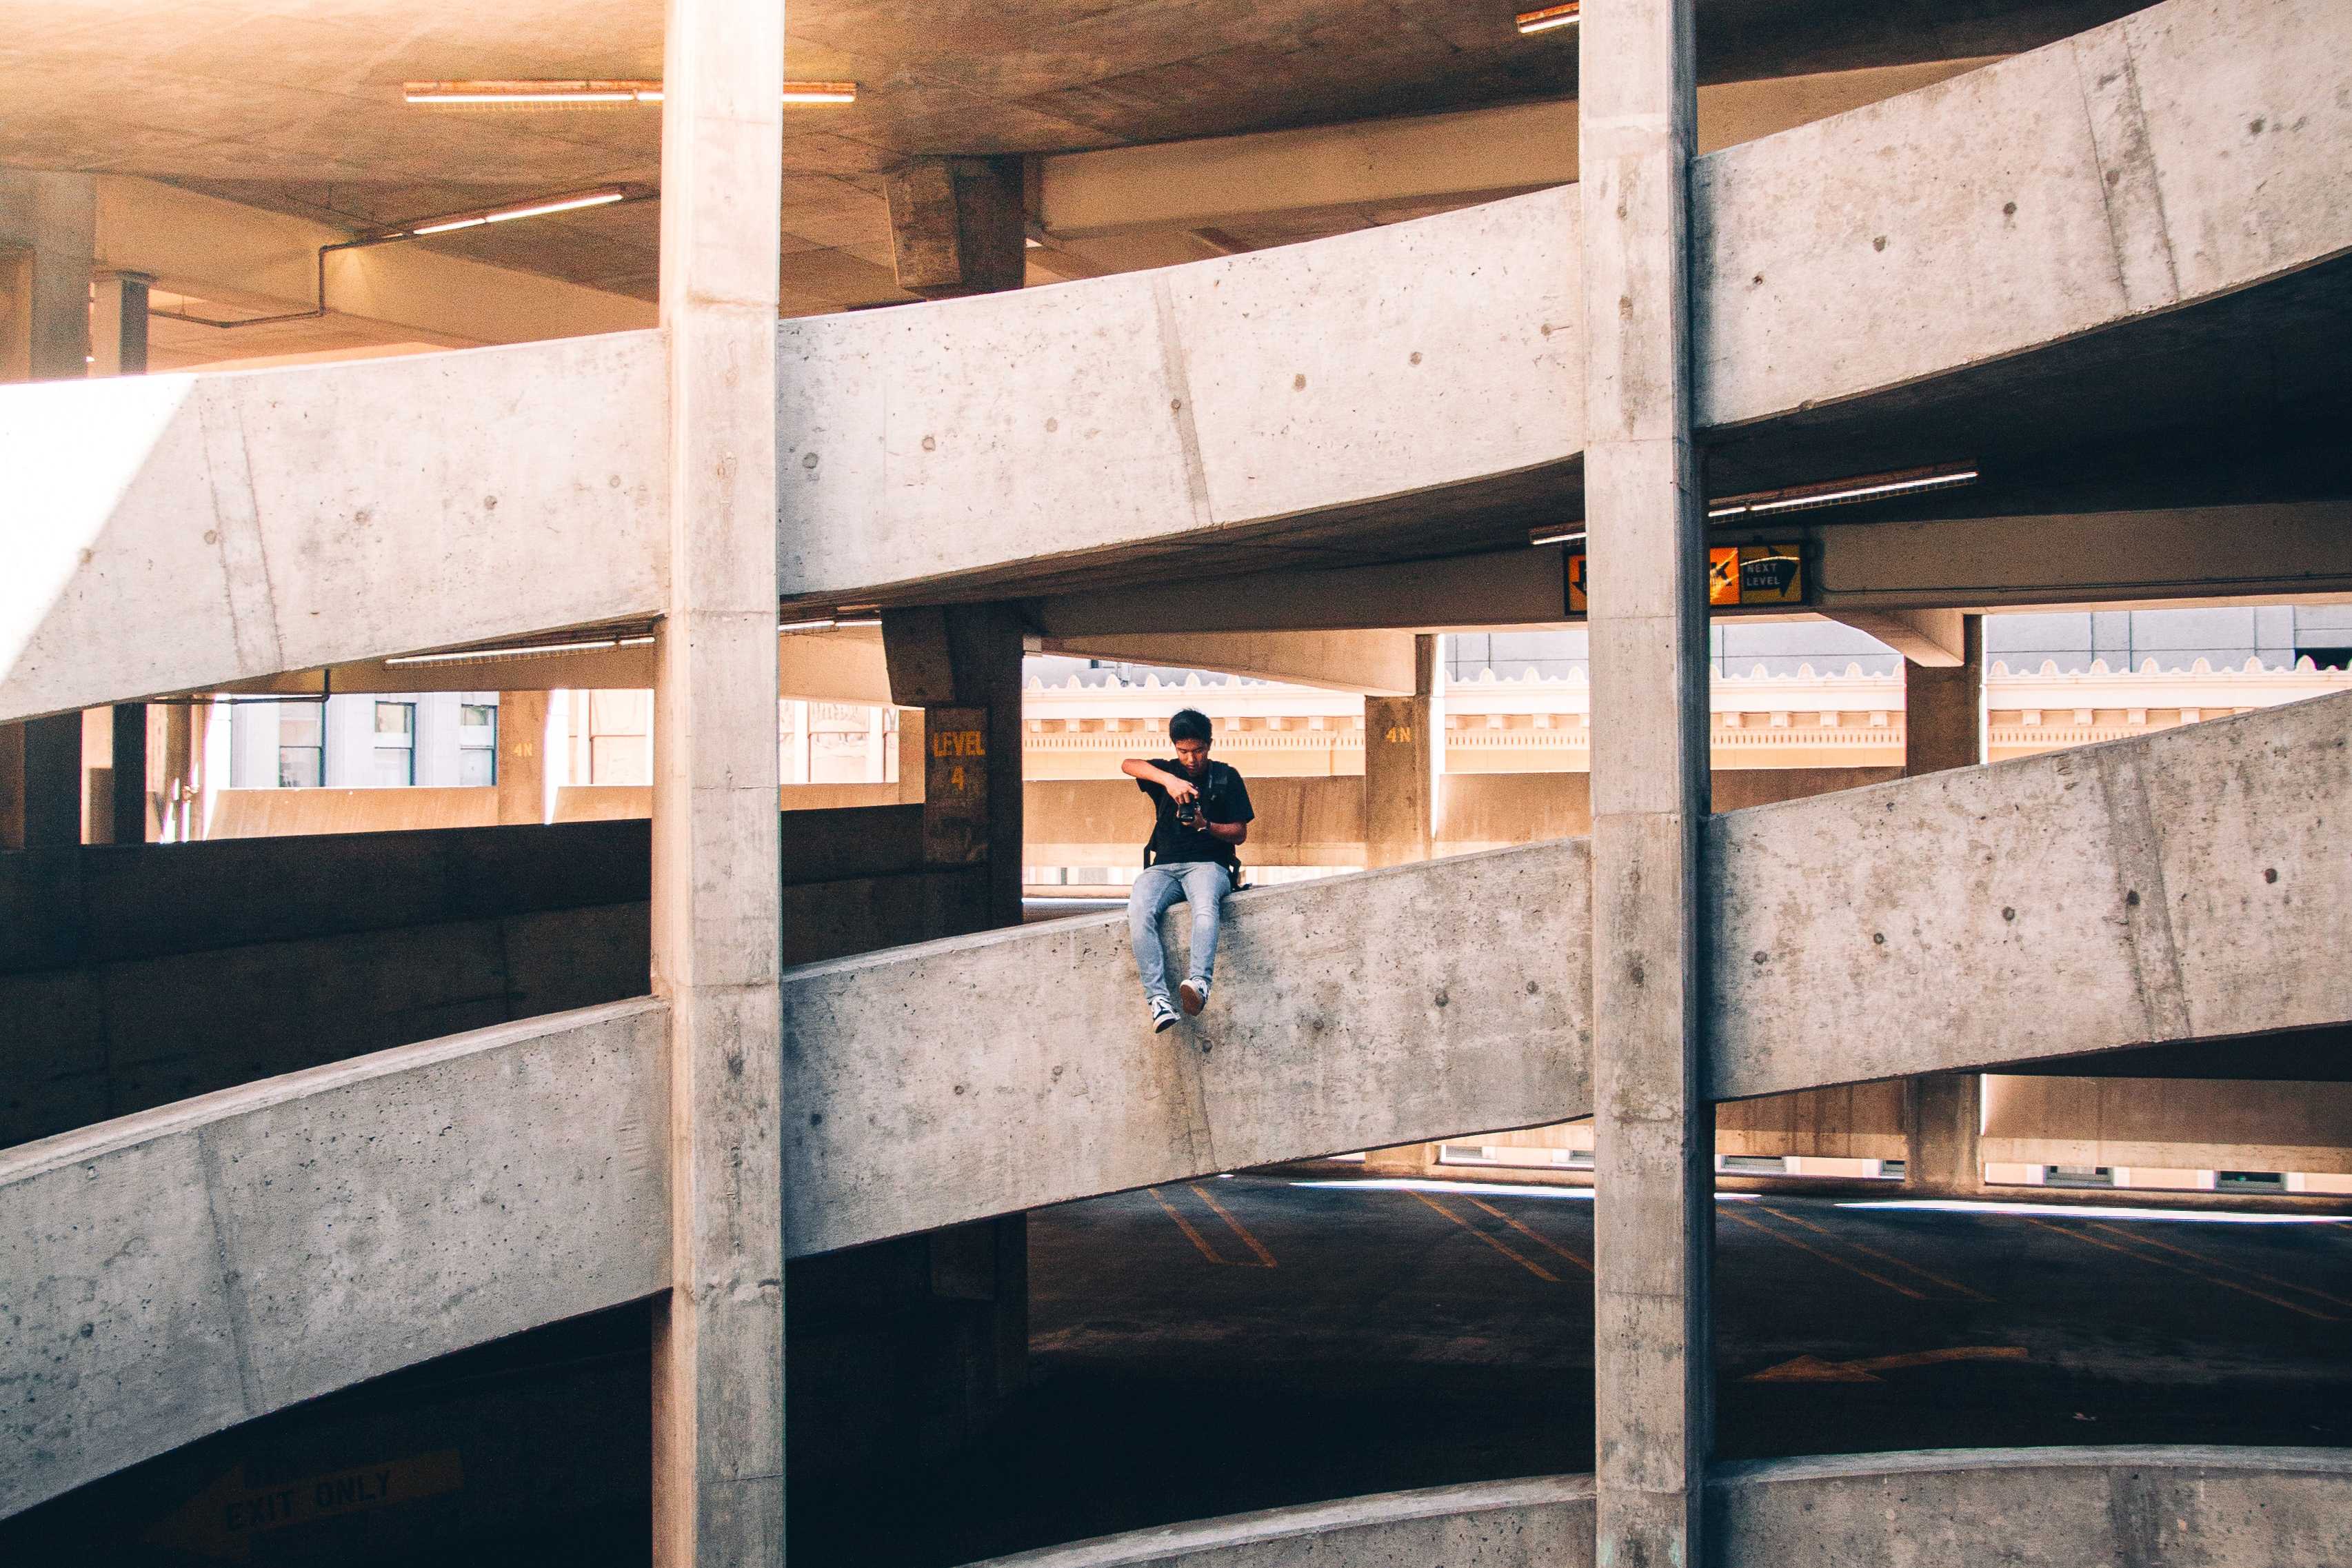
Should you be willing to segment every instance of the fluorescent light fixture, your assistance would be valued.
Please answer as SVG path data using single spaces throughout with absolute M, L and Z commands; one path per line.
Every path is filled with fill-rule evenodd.
M 1580 20 L 1580 0 L 1565 0 L 1567 2 L 1517 14 L 1515 17 L 1516 30 L 1522 35 L 1530 35 L 1575 25 Z
M 604 650 L 624 645 L 620 639 L 607 638 L 503 647 L 482 648 L 388 658 L 382 661 L 388 668 L 453 663 L 481 662 L 513 657 Z M 629 646 L 640 646 L 639 639 L 630 639 Z
M 440 234 L 485 225 L 489 221 L 487 216 L 478 216 L 419 226 L 411 228 L 408 232 L 418 237 Z
M 840 618 L 835 623 L 837 628 L 878 628 L 882 623 L 878 615 Z
M 647 79 L 497 79 L 404 82 L 403 98 L 409 104 L 472 107 L 547 107 L 659 104 L 665 99 L 661 81 Z M 786 81 L 780 100 L 787 104 L 840 104 L 856 101 L 857 83 L 846 81 Z
M 835 618 L 830 616 L 781 623 L 778 629 L 782 633 L 808 632 L 831 629 L 838 624 Z
M 611 204 L 624 199 L 625 193 L 618 190 L 608 190 L 573 197 L 562 198 L 524 206 L 499 210 L 485 215 L 485 222 L 492 223 Z
M 1538 529 L 1531 531 L 1529 542 L 1531 546 L 1543 546 L 1570 543 L 1584 541 L 1589 536 L 1583 528 L 1568 529 L 1558 527 Z
M 2340 1215 L 2246 1213 L 2044 1203 L 1921 1199 L 1853 1201 L 1836 1204 L 1842 1208 L 2017 1215 L 2042 1217 L 2075 1217 L 2158 1222 L 2189 1222 L 2230 1225 L 2344 1225 L 2347 1222 Z
M 1975 482 L 1981 476 L 1975 467 L 1948 465 L 1891 471 L 1722 498 L 1710 501 L 1707 515 L 1711 520 L 1747 515 L 1764 515 L 1960 487 Z

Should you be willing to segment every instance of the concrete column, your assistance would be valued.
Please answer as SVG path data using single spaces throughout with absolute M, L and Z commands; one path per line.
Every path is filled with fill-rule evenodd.
M 957 706 L 985 709 L 987 793 L 986 842 L 989 871 L 988 923 L 991 927 L 1020 925 L 1024 827 L 1022 766 L 1022 663 L 1024 647 L 1023 624 L 1010 605 L 950 606 L 946 612 L 946 631 Z
M 82 716 L 77 711 L 0 726 L 0 849 L 53 848 L 78 846 L 82 840 Z
M 497 820 L 500 825 L 541 824 L 547 819 L 547 732 L 551 694 L 543 690 L 501 692 L 498 710 L 496 773 Z
M 1366 865 L 1372 868 L 1428 859 L 1433 855 L 1443 755 L 1442 711 L 1438 692 L 1442 679 L 1436 635 L 1415 637 L 1415 694 L 1411 697 L 1365 699 L 1363 814 L 1366 826 Z
M 665 42 L 659 306 L 667 351 L 669 601 L 656 639 L 652 739 L 652 976 L 669 1008 L 673 1285 L 657 1301 L 655 1331 L 653 1559 L 658 1568 L 781 1564 L 783 1554 L 783 1307 L 782 1236 L 780 941 L 774 425 L 782 142 L 782 6 L 772 0 L 668 0 Z
M 90 356 L 89 297 L 95 236 L 95 180 L 87 174 L 0 170 L 0 381 L 71 378 L 87 374 Z
M 1687 187 L 1696 106 L 1692 0 L 1589 0 L 1581 22 L 1580 178 L 1588 437 L 1585 464 L 1593 715 L 1591 755 L 1596 1246 L 1597 1561 L 1619 1568 L 1696 1568 L 1704 1562 L 1702 1487 L 1713 1422 L 1707 1286 L 1713 1238 L 1712 1117 L 1701 1074 L 1698 833 L 1709 806 L 1705 521 L 1691 426 Z
M 1962 620 L 1963 658 L 1958 665 L 1935 668 L 1906 658 L 1905 774 L 1910 776 L 1980 763 L 1982 760 L 1983 623 L 1981 616 L 1967 616 Z
M 1957 666 L 1931 668 L 1906 659 L 1906 775 L 1914 775 L 1979 764 L 1982 762 L 1983 617 L 1969 615 L 1962 620 L 1962 659 Z M 1925 1195 L 1967 1196 L 1981 1192 L 1980 1120 L 1981 1078 L 1974 1074 L 1922 1075 L 1906 1085 L 1906 1190 Z
M 97 376 L 141 375 L 147 373 L 150 276 L 133 272 L 110 272 L 96 278 L 90 316 L 90 374 Z

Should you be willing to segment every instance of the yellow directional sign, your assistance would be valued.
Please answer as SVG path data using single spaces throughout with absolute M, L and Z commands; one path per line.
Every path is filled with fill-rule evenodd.
M 1707 585 L 1709 606 L 1743 606 L 1804 604 L 1805 587 L 1801 548 L 1796 544 L 1754 543 L 1709 547 Z M 1589 614 L 1587 558 L 1581 547 L 1570 550 L 1566 559 L 1568 610 L 1572 615 Z
M 267 1487 L 250 1486 L 245 1466 L 234 1467 L 153 1527 L 148 1541 L 213 1557 L 242 1559 L 260 1533 L 461 1489 L 464 1483 L 459 1452 L 445 1450 L 329 1472 Z
M 1752 1382 L 1868 1383 L 1880 1381 L 1875 1373 L 1963 1360 L 2024 1360 L 2027 1352 L 2021 1346 L 1978 1346 L 1948 1348 L 1845 1362 L 1829 1362 L 1806 1354 L 1756 1373 L 1742 1381 Z

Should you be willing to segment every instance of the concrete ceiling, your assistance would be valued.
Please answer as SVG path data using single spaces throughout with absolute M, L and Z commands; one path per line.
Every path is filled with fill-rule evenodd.
M 0 164 L 147 175 L 239 202 L 354 227 L 610 181 L 657 181 L 659 111 L 650 109 L 461 110 L 405 106 L 399 84 L 411 79 L 657 77 L 662 68 L 660 0 L 513 0 L 492 7 L 452 0 L 0 0 Z M 883 184 L 887 172 L 913 153 L 1037 153 L 1341 122 L 1572 94 L 1576 83 L 1573 32 L 1519 37 L 1510 26 L 1513 0 L 948 0 L 925 7 L 879 0 L 792 0 L 787 67 L 793 77 L 857 80 L 858 103 L 790 109 L 784 151 L 784 309 L 793 314 L 897 301 Z M 2137 0 L 1700 0 L 1703 78 L 1725 80 L 2014 52 L 2137 9 Z M 658 205 L 649 202 L 419 242 L 482 261 L 647 299 L 654 293 Z M 1273 229 L 1247 244 L 1297 237 Z

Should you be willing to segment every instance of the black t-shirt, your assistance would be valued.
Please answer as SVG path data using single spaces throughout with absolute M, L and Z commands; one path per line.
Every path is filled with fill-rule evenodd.
M 1138 785 L 1152 801 L 1156 813 L 1155 826 L 1147 847 L 1147 864 L 1211 861 L 1238 868 L 1236 847 L 1202 829 L 1186 828 L 1176 820 L 1176 806 L 1168 790 L 1151 778 L 1138 778 Z M 1154 767 L 1194 784 L 1201 793 L 1202 815 L 1207 822 L 1246 823 L 1254 819 L 1254 810 L 1241 775 L 1229 765 L 1212 760 L 1202 776 L 1193 779 L 1176 759 L 1154 762 Z

